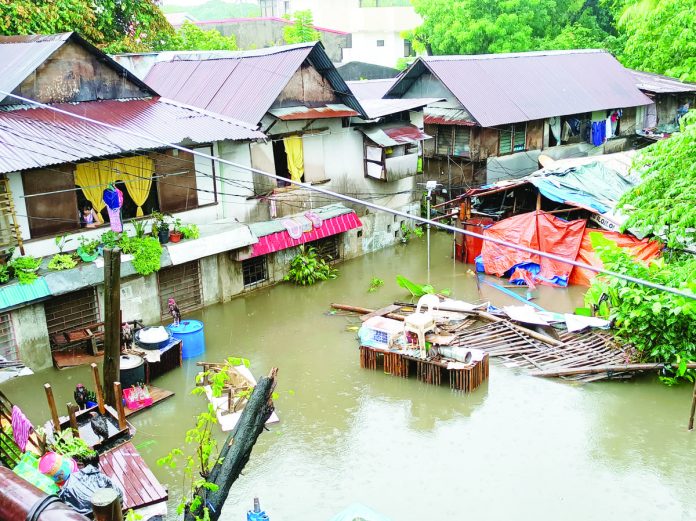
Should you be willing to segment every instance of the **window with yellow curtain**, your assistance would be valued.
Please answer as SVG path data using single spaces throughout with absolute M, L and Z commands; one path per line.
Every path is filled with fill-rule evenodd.
M 114 175 L 117 179 L 123 181 L 128 192 L 137 207 L 136 212 L 136 217 L 140 217 L 144 215 L 143 206 L 147 200 L 152 187 L 152 179 L 154 171 L 154 162 L 148 156 L 134 156 L 130 157 L 122 158 L 113 161 L 115 174 Z

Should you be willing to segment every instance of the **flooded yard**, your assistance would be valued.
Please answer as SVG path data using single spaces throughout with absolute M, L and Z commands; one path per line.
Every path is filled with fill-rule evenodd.
M 247 357 L 257 378 L 279 367 L 277 411 L 281 421 L 261 436 L 243 476 L 234 484 L 221 518 L 227 521 L 243 520 L 256 495 L 272 520 L 323 521 L 353 502 L 361 502 L 397 521 L 422 519 L 553 520 L 625 519 L 650 521 L 696 519 L 696 503 L 692 496 L 696 483 L 696 433 L 686 432 L 691 392 L 689 387 L 668 388 L 652 378 L 578 386 L 557 380 L 535 378 L 493 362 L 488 382 L 468 396 L 453 392 L 446 386 L 435 387 L 359 368 L 356 334 L 346 330 L 358 318 L 328 314 L 331 301 L 376 308 L 408 297 L 394 280 L 399 273 L 417 282 L 426 282 L 425 239 L 340 264 L 340 278 L 305 289 L 284 283 L 187 316 L 205 322 L 207 350 L 203 358 L 184 361 L 184 367 L 157 379 L 155 385 L 177 392 L 174 397 L 130 419 L 138 431 L 134 443 L 159 479 L 168 485 L 173 506 L 181 490 L 181 474 L 157 467 L 155 461 L 181 442 L 195 415 L 206 406 L 205 398 L 190 396 L 198 360 L 219 361 L 230 355 Z M 92 384 L 86 367 L 58 372 L 51 370 L 3 384 L 2 390 L 25 410 L 35 424 L 48 418 L 42 384 L 51 381 L 59 405 L 71 399 L 76 383 Z M 431 284 L 452 290 L 454 297 L 475 302 L 483 298 L 499 305 L 517 302 L 487 285 L 478 288 L 466 265 L 452 263 L 450 236 L 440 233 L 433 235 Z M 556 289 L 542 287 L 536 302 L 551 311 L 570 311 L 582 302 L 582 288 Z M 384 279 L 385 285 L 373 294 L 366 291 L 373 276 Z

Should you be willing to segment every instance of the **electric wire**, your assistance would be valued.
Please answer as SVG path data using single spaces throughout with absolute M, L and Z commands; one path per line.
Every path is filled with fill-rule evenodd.
M 14 94 L 0 90 L 0 94 L 37 106 L 78 119 L 139 137 L 167 147 L 176 149 L 225 164 L 244 169 L 256 174 L 321 193 L 326 196 L 345 201 L 379 211 L 402 217 L 417 222 L 455 233 L 476 238 L 512 249 L 536 255 L 569 265 L 612 277 L 624 280 L 658 290 L 673 294 L 696 301 L 696 294 L 620 273 L 564 258 L 554 254 L 519 245 L 503 240 L 485 236 L 475 232 L 458 228 L 415 215 L 410 214 L 329 190 L 272 174 L 268 172 L 207 154 L 145 134 L 120 128 L 114 125 L 76 114 Z

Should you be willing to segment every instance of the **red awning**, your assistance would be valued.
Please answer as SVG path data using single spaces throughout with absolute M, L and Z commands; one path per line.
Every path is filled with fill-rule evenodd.
M 259 242 L 253 245 L 251 257 L 255 257 L 297 246 L 309 242 L 317 240 L 353 229 L 361 227 L 362 223 L 354 212 L 348 213 L 324 220 L 321 226 L 303 234 L 297 239 L 292 239 L 286 230 L 259 237 Z

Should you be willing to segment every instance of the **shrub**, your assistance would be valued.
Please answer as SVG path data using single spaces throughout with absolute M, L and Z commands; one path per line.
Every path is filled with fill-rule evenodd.
M 36 272 L 41 264 L 41 259 L 30 256 L 24 256 L 16 259 L 9 264 L 13 269 L 15 274 L 17 277 L 20 284 L 31 284 L 38 278 Z
M 10 278 L 10 273 L 8 265 L 4 264 L 0 264 L 0 284 L 3 284 L 8 282 Z
M 156 237 L 146 237 L 144 238 L 130 238 L 129 243 L 129 250 L 134 256 L 132 263 L 136 272 L 142 275 L 148 275 L 159 270 L 161 266 L 161 261 L 162 247 Z
M 311 285 L 317 282 L 331 279 L 335 279 L 338 275 L 338 271 L 317 255 L 315 248 L 311 247 L 305 249 L 304 245 L 299 247 L 299 253 L 291 260 L 289 273 L 284 277 L 284 281 L 291 281 L 299 285 Z
M 190 224 L 186 225 L 183 225 L 178 228 L 183 235 L 185 239 L 195 239 L 199 238 L 200 234 L 198 226 L 195 224 Z
M 59 271 L 73 268 L 77 265 L 77 261 L 71 255 L 63 254 L 56 254 L 47 265 L 49 270 Z

